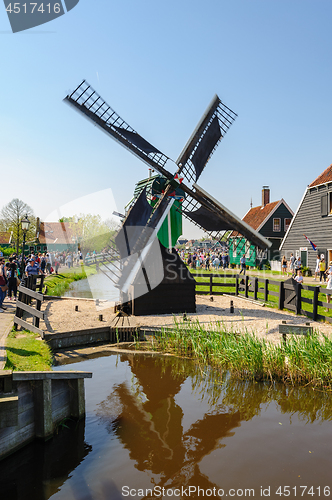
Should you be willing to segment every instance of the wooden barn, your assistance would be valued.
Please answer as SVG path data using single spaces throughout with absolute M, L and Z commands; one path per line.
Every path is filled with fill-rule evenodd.
M 240 264 L 240 259 L 245 253 L 247 261 L 247 265 L 251 266 L 255 266 L 258 260 L 280 260 L 279 248 L 293 217 L 294 213 L 283 199 L 274 202 L 270 202 L 270 189 L 265 185 L 262 190 L 262 205 L 255 207 L 251 207 L 242 220 L 270 241 L 272 245 L 269 250 L 265 251 L 263 256 L 261 252 L 258 256 L 255 247 L 248 244 L 245 240 L 241 241 L 241 235 L 234 236 L 230 243 L 229 251 L 230 259 L 230 263 Z
M 332 260 L 332 164 L 327 169 L 316 178 L 306 189 L 286 234 L 280 246 L 280 253 L 288 258 L 292 252 L 296 256 L 301 256 L 302 266 L 309 267 L 314 273 L 317 253 L 324 254 L 325 258 L 328 262 Z M 315 251 L 310 241 L 317 247 Z

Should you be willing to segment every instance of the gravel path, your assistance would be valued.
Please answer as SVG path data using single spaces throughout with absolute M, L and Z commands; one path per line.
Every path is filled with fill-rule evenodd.
M 262 306 L 252 302 L 237 297 L 215 296 L 211 302 L 209 296 L 198 295 L 196 298 L 197 312 L 187 315 L 190 320 L 205 324 L 207 328 L 212 328 L 217 321 L 222 322 L 227 330 L 242 333 L 246 331 L 253 332 L 260 338 L 265 338 L 274 343 L 279 343 L 281 336 L 278 332 L 278 326 L 283 320 L 290 324 L 303 325 L 309 322 L 309 318 L 302 316 L 296 316 L 292 313 Z M 93 300 L 74 299 L 45 300 L 43 307 L 46 314 L 45 324 L 41 322 L 41 328 L 54 333 L 73 331 L 108 325 L 115 316 L 110 307 L 104 308 L 102 303 L 98 307 Z M 175 315 L 141 316 L 135 317 L 136 326 L 154 326 L 171 325 L 174 321 L 174 316 L 178 318 L 178 321 L 182 321 L 183 315 Z M 310 325 L 320 332 L 328 335 L 332 334 L 332 324 L 311 321 Z M 234 314 L 230 313 L 230 299 L 234 304 Z M 103 322 L 98 321 L 99 314 L 103 314 Z M 76 304 L 79 310 L 75 311 Z

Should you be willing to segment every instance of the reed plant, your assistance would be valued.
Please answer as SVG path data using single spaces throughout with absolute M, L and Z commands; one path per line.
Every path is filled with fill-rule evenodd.
M 222 322 L 212 326 L 208 329 L 197 322 L 190 322 L 180 323 L 175 321 L 172 328 L 162 329 L 161 333 L 154 337 L 150 347 L 153 350 L 195 359 L 201 366 L 208 365 L 229 371 L 234 375 L 242 379 L 281 381 L 287 384 L 311 385 L 312 387 L 327 390 L 332 390 L 332 341 L 327 337 L 316 332 L 310 336 L 287 335 L 287 342 L 275 345 L 247 331 L 241 334 L 226 330 Z

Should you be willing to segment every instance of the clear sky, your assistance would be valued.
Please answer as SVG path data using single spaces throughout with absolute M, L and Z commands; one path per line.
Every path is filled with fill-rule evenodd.
M 2 1 L 0 5 L 1 116 L 0 125 L 2 184 L 1 207 L 16 196 L 33 207 L 36 215 L 45 218 L 60 207 L 82 197 L 82 212 L 92 211 L 85 196 L 101 191 L 103 215 L 115 210 L 111 195 L 109 205 L 104 190 L 112 190 L 118 212 L 131 199 L 135 183 L 147 175 L 147 166 L 64 103 L 62 99 L 85 78 L 115 110 L 146 139 L 171 158 L 176 159 L 215 93 L 239 116 L 219 146 L 199 180 L 201 186 L 241 218 L 249 210 L 251 198 L 254 206 L 261 205 L 261 189 L 264 184 L 271 187 L 271 202 L 283 198 L 295 212 L 307 185 L 332 162 L 331 140 L 332 124 L 331 83 L 332 79 L 331 0 L 170 0 L 163 2 L 152 0 L 81 0 L 76 7 L 58 19 L 28 31 L 13 34 Z M 186 237 L 198 236 L 194 226 L 188 224 L 183 232 Z

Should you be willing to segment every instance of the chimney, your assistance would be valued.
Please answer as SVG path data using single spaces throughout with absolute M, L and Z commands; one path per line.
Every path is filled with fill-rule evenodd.
M 266 204 L 270 203 L 270 191 L 269 186 L 263 186 L 262 193 L 262 204 L 263 208 Z

